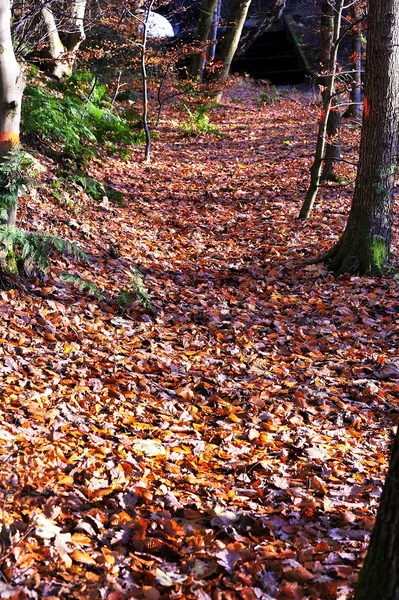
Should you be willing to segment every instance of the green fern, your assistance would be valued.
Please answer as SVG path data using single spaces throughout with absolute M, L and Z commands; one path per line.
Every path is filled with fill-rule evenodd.
M 128 288 L 120 291 L 118 298 L 118 302 L 122 307 L 126 307 L 136 301 L 146 309 L 153 313 L 155 312 L 151 302 L 151 298 L 150 293 L 144 283 L 143 275 L 141 273 L 137 268 L 134 268 L 130 280 Z
M 27 232 L 17 227 L 2 225 L 0 228 L 0 243 L 3 247 L 3 255 L 6 257 L 3 266 L 7 271 L 11 269 L 6 267 L 10 262 L 10 257 L 13 257 L 12 265 L 16 262 L 20 270 L 28 270 L 33 267 L 42 273 L 46 273 L 50 265 L 50 253 L 53 247 L 57 249 L 60 253 L 72 256 L 76 259 L 87 262 L 87 254 L 75 244 L 57 236 L 39 232 Z M 14 266 L 11 270 L 15 271 Z
M 63 279 L 67 282 L 72 284 L 76 287 L 82 292 L 86 292 L 91 294 L 95 296 L 100 301 L 107 299 L 102 293 L 98 287 L 92 282 L 88 280 L 84 279 L 77 275 L 73 273 L 66 272 L 62 272 L 61 275 Z
M 18 191 L 21 187 L 30 185 L 33 181 L 32 170 L 34 159 L 20 148 L 20 145 L 14 147 L 9 151 L 0 164 L 0 221 L 7 222 L 8 213 L 9 209 L 13 207 L 17 204 L 18 195 Z

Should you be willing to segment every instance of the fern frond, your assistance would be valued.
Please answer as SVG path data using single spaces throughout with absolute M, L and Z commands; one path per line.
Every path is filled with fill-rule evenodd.
M 102 293 L 98 287 L 92 282 L 88 280 L 84 279 L 77 275 L 73 273 L 66 272 L 62 272 L 61 275 L 63 279 L 67 282 L 72 284 L 77 287 L 78 287 L 81 292 L 87 292 L 92 294 L 96 296 L 99 301 L 107 299 Z

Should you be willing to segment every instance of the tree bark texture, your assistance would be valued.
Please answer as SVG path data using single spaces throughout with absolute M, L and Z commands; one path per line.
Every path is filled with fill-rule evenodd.
M 334 271 L 338 273 L 348 272 L 360 274 L 372 274 L 379 273 L 389 259 L 392 221 L 394 176 L 396 168 L 396 159 L 399 116 L 399 0 L 369 0 L 368 36 L 365 91 L 362 133 L 357 176 L 351 209 L 346 228 L 340 240 L 322 259 Z
M 375 525 L 372 533 L 367 555 L 360 573 L 355 593 L 354 600 L 397 600 L 399 596 L 399 429 L 394 442 L 389 468 L 378 511 Z
M 200 51 L 192 56 L 189 70 L 192 77 L 198 81 L 202 81 L 203 73 L 206 62 L 208 42 L 216 8 L 217 8 L 218 0 L 205 0 L 201 8 L 201 12 L 198 24 L 196 36 L 196 42 L 200 46 Z
M 25 84 L 25 79 L 15 58 L 12 42 L 10 26 L 11 22 L 11 4 L 9 0 L 0 0 L 0 162 L 5 162 L 7 159 L 7 155 L 11 149 L 19 144 L 20 121 L 22 97 Z M 15 205 L 8 207 L 8 217 L 7 224 L 11 226 L 15 226 L 17 206 L 15 198 Z M 0 203 L 1 201 L 1 190 L 0 188 Z
M 212 72 L 209 79 L 211 82 L 224 83 L 228 77 L 233 59 L 238 47 L 251 0 L 235 0 L 232 9 L 229 23 L 225 34 L 223 40 L 218 44 L 216 52 L 216 60 L 221 66 Z

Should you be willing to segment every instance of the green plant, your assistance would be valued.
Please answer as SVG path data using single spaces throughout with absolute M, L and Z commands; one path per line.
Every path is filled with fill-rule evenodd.
M 50 252 L 54 248 L 63 254 L 70 255 L 79 260 L 87 261 L 87 255 L 75 244 L 57 236 L 40 232 L 27 232 L 21 228 L 5 225 L 0 226 L 0 245 L 2 248 L 0 255 L 3 269 L 14 274 L 20 274 L 25 272 L 29 272 L 34 268 L 41 273 L 46 273 L 50 264 Z
M 94 178 L 81 174 L 68 174 L 66 178 L 66 183 L 71 182 L 75 186 L 81 188 L 91 197 L 96 200 L 100 200 L 106 193 L 104 185 L 100 182 Z
M 82 292 L 88 293 L 94 295 L 97 299 L 99 301 L 105 300 L 107 298 L 102 293 L 98 287 L 92 282 L 88 280 L 82 278 L 76 274 L 68 272 L 62 272 L 61 275 L 63 279 L 67 282 L 72 284 L 76 287 Z
M 8 210 L 17 204 L 18 192 L 20 188 L 29 186 L 34 180 L 34 159 L 19 146 L 15 146 L 6 155 L 3 162 L 0 163 L 0 221 L 7 222 Z
M 88 89 L 76 87 L 78 80 L 75 75 L 75 80 L 69 81 L 65 84 L 53 84 L 52 89 L 29 84 L 26 88 L 22 112 L 22 128 L 26 134 L 41 139 L 41 145 L 46 144 L 46 150 L 47 154 L 59 157 L 59 146 L 62 146 L 62 155 L 64 159 L 71 159 L 82 166 L 98 153 L 98 146 L 105 147 L 112 145 L 113 150 L 119 147 L 139 143 L 143 140 L 143 133 L 139 131 L 132 131 L 130 123 L 117 113 L 112 111 L 112 107 L 108 101 L 105 88 L 100 86 L 94 87 L 95 93 L 91 94 Z
M 118 302 L 122 307 L 126 307 L 136 301 L 146 309 L 153 313 L 155 312 L 152 306 L 150 294 L 144 282 L 143 276 L 137 268 L 134 268 L 130 279 L 128 288 L 120 291 L 118 298 Z
M 264 105 L 268 106 L 278 100 L 278 95 L 277 88 L 267 83 L 264 88 L 261 92 L 260 97 L 256 100 L 256 104 L 260 107 Z
M 208 115 L 209 107 L 205 105 L 196 107 L 195 112 L 193 112 L 185 105 L 189 118 L 186 122 L 181 125 L 184 132 L 188 135 L 195 135 L 206 134 L 223 135 L 215 124 L 212 124 Z

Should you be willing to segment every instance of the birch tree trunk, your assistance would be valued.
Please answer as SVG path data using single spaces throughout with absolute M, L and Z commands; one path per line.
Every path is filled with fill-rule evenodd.
M 357 175 L 353 200 L 346 228 L 338 243 L 321 259 L 336 273 L 379 274 L 389 259 L 392 223 L 394 178 L 396 169 L 396 160 L 399 117 L 399 0 L 369 0 L 367 56 L 364 106 L 362 132 Z M 394 598 L 399 597 L 394 595 L 368 596 L 368 598 Z M 367 594 L 359 597 L 366 598 Z
M 15 58 L 12 42 L 10 26 L 11 22 L 11 4 L 10 0 L 0 0 L 0 162 L 3 163 L 7 161 L 7 156 L 11 149 L 19 145 L 20 121 L 22 97 L 25 84 L 25 79 Z M 14 226 L 16 221 L 17 201 L 17 197 L 13 203 L 8 202 L 6 207 L 8 214 L 7 225 Z M 0 205 L 4 203 L 3 197 L 4 191 L 0 189 Z

